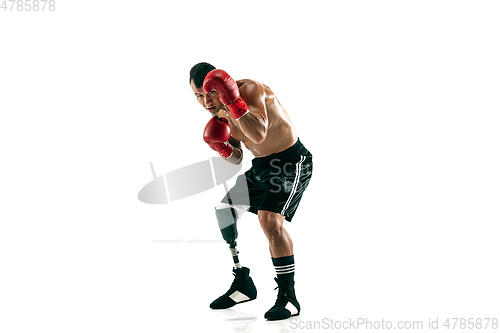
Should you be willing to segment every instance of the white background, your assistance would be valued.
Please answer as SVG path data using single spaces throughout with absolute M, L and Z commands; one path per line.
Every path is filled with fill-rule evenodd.
M 319 321 L 322 317 L 421 320 L 451 317 L 499 317 L 498 224 L 500 220 L 499 92 L 500 84 L 500 7 L 496 1 L 174 1 L 56 1 L 56 11 L 32 12 L 0 11 L 0 131 L 1 147 L 0 182 L 0 331 L 5 332 L 144 332 L 189 331 L 189 325 L 202 325 L 197 309 L 203 309 L 229 286 L 231 261 L 225 242 L 177 243 L 173 240 L 221 240 L 213 209 L 224 193 L 222 187 L 165 206 L 140 203 L 136 193 L 153 178 L 149 162 L 153 162 L 158 175 L 215 155 L 200 138 L 208 116 L 195 100 L 188 82 L 190 67 L 204 60 L 240 79 L 251 78 L 271 86 L 290 115 L 302 141 L 314 156 L 314 176 L 293 222 L 286 225 L 295 243 L 297 289 L 303 297 L 304 318 Z M 254 215 L 249 214 L 239 223 L 241 257 L 269 299 L 253 315 L 259 318 L 274 303 L 274 274 L 265 238 Z M 250 166 L 251 154 L 246 150 L 243 171 Z M 216 326 L 219 314 L 205 314 Z

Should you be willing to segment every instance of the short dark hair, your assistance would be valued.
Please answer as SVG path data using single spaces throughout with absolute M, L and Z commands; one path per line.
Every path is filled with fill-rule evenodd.
M 210 64 L 205 62 L 201 62 L 193 66 L 190 71 L 190 82 L 189 80 L 190 84 L 192 80 L 196 88 L 202 88 L 205 77 L 208 73 L 214 69 L 217 69 L 212 65 Z

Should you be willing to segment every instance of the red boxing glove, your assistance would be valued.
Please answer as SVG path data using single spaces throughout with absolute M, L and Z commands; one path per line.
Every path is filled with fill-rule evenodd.
M 203 137 L 205 142 L 214 150 L 218 152 L 221 157 L 225 158 L 230 157 L 233 151 L 232 147 L 228 142 L 231 134 L 231 130 L 228 124 L 226 119 L 213 116 L 208 122 L 204 130 Z
M 203 87 L 206 93 L 210 93 L 210 91 L 215 90 L 217 91 L 223 104 L 227 105 L 236 121 L 240 118 L 250 111 L 246 103 L 241 99 L 239 89 L 235 81 L 228 73 L 223 70 L 218 69 L 214 69 L 207 74 L 204 80 Z

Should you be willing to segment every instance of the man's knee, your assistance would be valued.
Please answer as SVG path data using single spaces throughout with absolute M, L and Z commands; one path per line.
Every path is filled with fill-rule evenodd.
M 237 215 L 236 211 L 232 208 L 226 208 L 220 209 L 216 208 L 215 211 L 218 222 L 219 227 L 221 231 L 223 238 L 228 244 L 233 245 L 238 236 L 236 221 L 237 223 Z
M 283 227 L 283 223 L 284 217 L 279 214 L 271 212 L 265 211 L 259 211 L 258 214 L 259 221 L 262 228 L 266 235 L 270 236 L 277 235 L 281 234 Z
M 221 230 L 236 223 L 238 218 L 237 212 L 232 208 L 219 208 L 215 207 L 215 213 L 217 218 L 219 227 Z

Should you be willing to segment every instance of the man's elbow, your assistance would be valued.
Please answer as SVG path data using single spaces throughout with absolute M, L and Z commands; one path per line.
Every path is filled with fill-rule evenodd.
M 254 143 L 257 144 L 261 144 L 266 138 L 267 134 L 267 130 L 263 130 L 258 132 L 251 138 Z
M 242 160 L 243 159 L 226 159 L 227 162 L 234 165 L 238 165 L 241 164 Z

